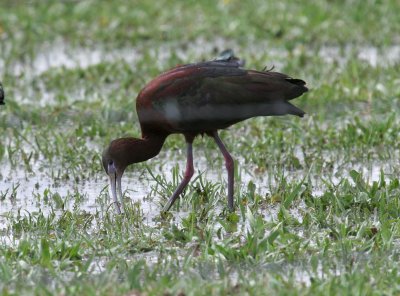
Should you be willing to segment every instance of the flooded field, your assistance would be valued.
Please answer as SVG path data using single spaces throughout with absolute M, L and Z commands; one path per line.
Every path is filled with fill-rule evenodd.
M 40 211 L 46 213 L 59 201 L 61 205 L 59 210 L 71 210 L 75 207 L 92 214 L 98 211 L 108 210 L 112 201 L 107 191 L 108 177 L 101 172 L 91 179 L 76 182 L 72 181 L 52 179 L 48 173 L 27 173 L 23 170 L 9 167 L 5 164 L 2 168 L 2 181 L 0 189 L 1 202 L 0 217 L 0 225 L 5 226 L 5 217 L 8 213 L 23 210 L 27 214 Z M 153 176 L 161 176 L 166 183 L 173 183 L 174 173 L 178 173 L 181 179 L 185 166 L 185 155 L 173 156 L 171 152 L 164 151 L 145 169 L 129 172 L 123 177 L 123 186 L 127 200 L 140 203 L 141 208 L 150 225 L 154 224 L 153 219 L 162 211 L 162 203 L 166 201 L 167 196 L 159 197 L 155 191 L 158 183 Z M 360 172 L 368 183 L 379 182 L 382 177 L 387 180 L 396 175 L 399 169 L 395 163 L 357 163 L 343 167 L 334 167 L 332 171 L 323 176 L 318 175 L 306 170 L 300 170 L 283 172 L 288 181 L 301 181 L 306 175 L 312 186 L 312 195 L 317 197 L 323 194 L 327 188 L 324 179 L 329 180 L 333 185 L 337 185 L 345 178 L 352 179 L 347 172 L 354 170 Z M 198 177 L 210 182 L 217 183 L 221 186 L 222 194 L 226 189 L 226 170 L 223 163 L 222 157 L 211 151 L 201 152 L 195 163 L 195 173 L 194 180 Z M 237 162 L 237 178 L 238 188 L 246 187 L 250 183 L 254 183 L 257 188 L 256 193 L 261 196 L 269 196 L 273 188 L 279 186 L 273 176 L 268 173 L 260 173 L 253 164 L 245 165 L 243 160 L 240 156 Z M 204 156 L 205 153 L 211 154 L 214 163 Z M 194 181 L 193 188 L 199 185 L 199 182 Z M 146 170 L 152 170 L 151 174 Z
M 242 46 L 230 39 L 217 38 L 212 40 L 199 38 L 189 43 L 178 42 L 172 43 L 165 43 L 149 50 L 144 46 L 120 48 L 111 51 L 100 46 L 86 47 L 73 47 L 61 39 L 41 46 L 37 55 L 32 56 L 28 61 L 12 64 L 0 59 L 1 70 L 0 74 L 4 75 L 6 71 L 15 75 L 39 75 L 47 71 L 51 68 L 82 69 L 106 62 L 110 63 L 118 61 L 124 61 L 134 67 L 137 62 L 143 59 L 144 55 L 148 55 L 157 62 L 156 66 L 164 70 L 168 67 L 168 62 L 174 54 L 181 61 L 198 61 L 200 57 L 212 59 L 214 55 L 227 48 L 234 49 L 237 53 Z M 283 60 L 288 58 L 292 55 L 302 55 L 317 54 L 323 61 L 343 66 L 353 59 L 364 61 L 374 67 L 391 66 L 400 62 L 400 45 L 393 45 L 382 48 L 371 45 L 322 46 L 317 48 L 300 45 L 292 51 L 282 47 L 277 47 L 266 42 L 257 42 L 246 48 L 246 55 L 255 56 L 259 59 L 267 57 L 266 62 L 272 65 L 279 62 L 281 67 Z M 6 52 L 12 50 L 5 48 Z M 269 50 L 264 51 L 265 47 Z
M 0 295 L 263 295 L 267 290 L 270 295 L 398 295 L 400 220 L 400 116 L 400 47 L 398 2 L 328 1 L 303 3 L 256 1 L 244 6 L 237 1 L 198 2 L 160 1 L 161 9 L 145 1 L 123 2 L 64 1 L 59 3 L 5 1 L 0 13 L 0 82 L 4 85 L 6 106 L 0 105 Z M 170 135 L 156 158 L 128 167 L 122 179 L 124 200 L 123 214 L 118 215 L 109 194 L 108 180 L 101 163 L 102 151 L 112 139 L 128 136 L 140 137 L 141 131 L 135 108 L 135 99 L 140 90 L 158 74 L 176 65 L 214 59 L 224 49 L 233 49 L 249 69 L 271 69 L 305 80 L 310 91 L 292 103 L 307 112 L 303 119 L 294 116 L 254 118 L 234 125 L 219 134 L 235 160 L 235 212 L 229 212 L 227 206 L 227 174 L 223 158 L 213 140 L 206 136 L 196 138 L 193 145 L 195 175 L 182 197 L 167 214 L 161 210 L 183 177 L 186 164 L 185 144 L 183 135 Z

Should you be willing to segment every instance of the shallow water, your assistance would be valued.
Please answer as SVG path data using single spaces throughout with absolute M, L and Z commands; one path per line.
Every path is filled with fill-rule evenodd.
M 82 197 L 79 201 L 79 208 L 92 213 L 111 204 L 105 189 L 108 181 L 105 175 L 101 173 L 94 179 L 77 183 L 73 180 L 58 182 L 44 173 L 30 174 L 21 169 L 12 169 L 3 164 L 0 183 L 0 196 L 4 196 L 0 203 L 0 228 L 5 227 L 5 214 L 21 209 L 30 212 L 40 211 L 49 212 L 49 204 L 44 201 L 46 193 L 51 198 L 57 193 L 65 202 L 65 207 L 70 209 L 75 206 L 75 201 L 71 196 L 78 195 Z M 30 62 L 20 62 L 12 65 L 11 73 L 33 77 L 40 75 L 52 68 L 84 68 L 101 63 L 122 60 L 134 66 L 143 56 L 144 48 L 121 48 L 110 51 L 101 47 L 92 48 L 72 47 L 62 41 L 46 44 Z M 150 50 L 150 54 L 159 65 L 160 71 L 165 68 L 166 61 L 174 54 L 180 59 L 186 61 L 194 61 L 206 57 L 210 59 L 223 49 L 232 48 L 239 56 L 242 51 L 254 56 L 267 55 L 268 61 L 278 66 L 291 54 L 307 54 L 307 48 L 303 46 L 296 48 L 290 53 L 287 49 L 274 47 L 270 44 L 259 42 L 248 46 L 220 38 L 211 41 L 200 38 L 190 43 L 168 43 Z M 354 58 L 367 62 L 372 66 L 391 65 L 400 62 L 400 45 L 388 46 L 382 49 L 371 46 L 356 46 L 348 45 L 344 47 L 326 46 L 317 50 L 318 55 L 328 63 L 346 64 Z M 132 200 L 139 202 L 149 225 L 160 212 L 160 199 L 155 198 L 147 199 L 151 189 L 156 183 L 148 173 L 135 171 L 126 173 L 123 179 L 123 189 Z M 336 167 L 329 177 L 336 185 L 352 169 L 358 170 L 370 182 L 379 180 L 381 169 L 388 172 L 392 171 L 389 164 L 375 163 L 355 163 L 342 167 Z M 256 185 L 258 194 L 264 196 L 272 191 L 270 185 L 274 185 L 272 175 L 256 173 L 256 168 L 245 164 L 238 158 L 239 186 L 244 189 L 251 180 Z M 226 189 L 226 173 L 221 156 L 212 154 L 212 158 L 219 159 L 211 166 L 207 166 L 209 162 L 204 153 L 212 153 L 207 151 L 198 153 L 195 158 L 195 178 L 200 172 L 206 180 L 223 183 Z M 185 156 L 181 152 L 174 154 L 164 151 L 156 158 L 166 160 L 152 169 L 156 175 L 161 173 L 167 181 L 171 181 L 173 168 L 178 164 L 181 177 L 185 166 Z M 321 195 L 325 188 L 320 176 L 311 176 L 315 196 Z M 309 173 L 305 170 L 284 173 L 288 179 L 300 181 Z M 45 106 L 51 102 L 51 95 L 44 91 L 39 103 Z M 26 95 L 13 98 L 20 103 L 27 99 Z M 0 68 L 0 76 L 11 69 Z M 304 157 L 300 152 L 296 156 L 302 162 Z M 274 210 L 267 214 L 274 218 Z M 15 186 L 15 197 L 11 194 Z M 186 213 L 175 213 L 178 217 Z M 4 65 L 4 61 L 0 61 L 0 65 Z
M 101 212 L 107 209 L 113 211 L 112 203 L 105 187 L 108 181 L 106 176 L 102 173 L 90 180 L 77 183 L 73 180 L 59 182 L 43 174 L 27 174 L 21 169 L 14 170 L 8 168 L 2 171 L 3 178 L 0 182 L 0 194 L 12 189 L 17 183 L 19 185 L 13 198 L 9 192 L 3 201 L 0 201 L 0 231 L 7 228 L 7 216 L 10 211 L 14 217 L 16 212 L 20 209 L 23 216 L 40 210 L 44 213 L 49 213 L 50 207 L 56 204 L 49 196 L 49 203 L 44 202 L 44 190 L 50 190 L 52 194 L 58 193 L 65 202 L 65 208 L 71 209 L 78 204 L 80 209 L 90 213 Z M 123 188 L 132 201 L 139 202 L 145 218 L 144 223 L 149 226 L 154 226 L 157 222 L 153 219 L 159 216 L 161 210 L 159 197 L 153 195 L 154 198 L 147 199 L 151 189 L 156 183 L 147 171 L 140 170 L 127 172 L 123 179 Z M 344 272 L 344 265 L 339 262 L 336 269 L 329 269 L 323 266 L 323 262 L 319 262 L 317 271 L 310 271 L 306 262 L 304 267 L 301 262 L 279 262 L 257 267 L 253 267 L 240 273 L 241 275 L 259 270 L 261 274 L 280 274 L 285 278 L 292 278 L 298 283 L 305 285 L 310 285 L 312 280 L 333 274 L 338 275 Z M 201 173 L 205 179 L 214 182 L 226 183 L 226 172 L 220 155 L 209 151 L 201 152 L 197 151 L 195 159 L 196 172 L 194 178 Z M 172 180 L 172 170 L 178 165 L 182 176 L 185 165 L 185 157 L 182 150 L 174 153 L 163 151 L 156 158 L 152 170 L 155 175 L 162 174 L 168 182 Z M 245 188 L 250 180 L 257 185 L 257 194 L 264 195 L 270 193 L 270 186 L 272 175 L 251 173 L 257 168 L 247 165 L 238 157 L 238 168 L 240 179 L 236 181 L 241 184 L 241 188 Z M 388 164 L 377 163 L 369 164 L 356 163 L 345 168 L 340 167 L 335 168 L 332 177 L 333 183 L 339 183 L 342 177 L 350 177 L 343 173 L 355 169 L 363 173 L 364 177 L 370 182 L 379 181 L 381 169 L 392 171 Z M 131 258 L 127 258 L 127 262 L 136 262 L 136 259 L 145 260 L 148 265 L 156 264 L 168 258 L 161 258 L 157 251 L 145 253 L 139 253 Z M 106 271 L 109 257 L 99 257 L 92 261 L 89 268 L 91 273 L 101 273 Z M 301 223 L 306 205 L 301 201 L 289 210 L 291 216 Z M 276 221 L 280 206 L 278 204 L 263 210 L 264 221 Z M 317 196 L 323 193 L 325 189 L 319 176 L 310 176 L 314 186 L 313 194 Z M 308 172 L 304 170 L 287 172 L 288 179 L 300 182 Z M 18 240 L 9 233 L 0 237 L 0 243 L 4 245 L 18 245 Z M 178 212 L 173 210 L 174 222 L 179 224 L 182 218 L 187 216 L 187 212 L 182 211 Z M 240 221 L 237 231 L 243 233 L 250 230 L 249 221 Z M 188 247 L 175 251 L 177 260 L 183 261 L 185 254 L 192 248 Z M 228 277 L 234 283 L 239 281 L 239 275 L 236 268 L 232 268 Z M 219 276 L 215 268 L 211 267 L 207 275 L 214 278 Z M 207 166 L 210 160 L 206 158 L 205 153 L 210 153 L 214 164 Z M 83 200 L 76 200 L 68 196 L 73 196 L 77 191 Z M 222 227 L 216 222 L 213 226 L 217 228 Z M 303 230 L 298 230 L 300 237 Z M 337 172 L 340 176 L 334 177 Z M 62 210 L 56 209 L 56 213 Z
M 108 179 L 106 175 L 101 173 L 93 179 L 77 182 L 73 180 L 57 181 L 44 173 L 28 173 L 20 169 L 15 170 L 3 165 L 2 175 L 4 179 L 0 181 L 0 196 L 4 196 L 0 203 L 0 228 L 4 228 L 4 215 L 9 212 L 14 212 L 19 209 L 28 212 L 40 211 L 47 213 L 55 203 L 53 196 L 58 194 L 64 203 L 64 209 L 72 209 L 75 205 L 87 212 L 94 213 L 108 207 L 112 207 L 112 202 L 108 195 L 107 187 Z M 129 171 L 124 174 L 122 181 L 123 191 L 134 202 L 140 202 L 145 217 L 149 225 L 154 224 L 153 219 L 160 214 L 162 199 L 154 193 L 148 199 L 151 190 L 157 183 L 145 169 L 137 171 Z M 196 153 L 194 161 L 195 173 L 193 180 L 201 173 L 203 179 L 216 183 L 221 183 L 226 192 L 226 171 L 222 158 L 218 154 L 208 151 Z M 251 180 L 256 186 L 256 193 L 263 196 L 271 193 L 271 186 L 276 186 L 273 176 L 266 173 L 262 174 L 256 173 L 256 166 L 246 165 L 239 157 L 237 164 L 239 179 L 235 180 L 243 191 Z M 344 168 L 343 166 L 334 168 L 334 172 L 328 176 L 322 176 L 331 180 L 333 184 L 337 184 L 344 178 L 349 178 L 348 172 L 353 169 L 358 170 L 369 183 L 380 180 L 381 170 L 388 172 L 393 171 L 389 163 L 350 164 Z M 162 151 L 159 156 L 155 159 L 156 165 L 152 166 L 152 171 L 155 176 L 162 175 L 168 183 L 173 180 L 172 172 L 178 165 L 179 179 L 183 175 L 185 166 L 185 156 L 180 152 L 176 157 L 167 151 Z M 313 195 L 318 196 L 322 194 L 326 188 L 320 176 L 310 173 L 310 177 L 313 185 Z M 288 181 L 300 182 L 309 172 L 305 170 L 284 172 Z M 210 152 L 215 163 L 210 166 L 205 154 Z M 274 220 L 274 211 L 265 214 Z M 300 219 L 301 214 L 296 214 L 295 208 L 292 213 Z M 185 212 L 179 213 L 173 212 L 177 216 L 185 215 Z M 16 188 L 13 196 L 13 188 Z
M 21 62 L 11 65 L 11 69 L 6 69 L 4 60 L 0 60 L 0 76 L 3 76 L 5 71 L 13 73 L 18 76 L 23 74 L 37 76 L 53 68 L 64 67 L 68 69 L 84 68 L 106 62 L 113 62 L 122 60 L 134 66 L 143 56 L 143 52 L 149 52 L 156 62 L 161 71 L 165 69 L 167 60 L 173 55 L 186 62 L 201 61 L 201 57 L 211 59 L 220 52 L 228 48 L 234 49 L 235 53 L 240 57 L 244 51 L 249 55 L 259 57 L 266 54 L 268 58 L 267 62 L 279 67 L 290 54 L 298 55 L 310 52 L 316 53 L 328 63 L 346 64 L 354 58 L 367 62 L 372 66 L 389 66 L 400 62 L 400 45 L 395 44 L 381 48 L 370 45 L 347 45 L 343 47 L 339 46 L 327 45 L 317 49 L 301 45 L 290 52 L 285 48 L 275 46 L 266 42 L 253 42 L 249 44 L 240 44 L 232 40 L 217 38 L 213 40 L 206 40 L 199 38 L 189 43 L 166 43 L 157 47 L 153 47 L 149 50 L 143 47 L 132 47 L 116 48 L 111 51 L 102 47 L 73 47 L 61 40 L 42 45 L 37 55 L 27 62 Z
M 93 214 L 99 206 L 96 201 L 100 198 L 108 198 L 107 187 L 108 183 L 108 179 L 106 175 L 102 173 L 91 180 L 87 180 L 78 182 L 74 180 L 58 181 L 53 179 L 45 173 L 27 173 L 21 169 L 16 169 L 3 164 L 2 167 L 2 179 L 0 183 L 0 195 L 3 199 L 0 203 L 0 227 L 2 224 L 1 216 L 10 211 L 21 209 L 31 212 L 39 211 L 39 209 L 45 213 L 49 210 L 43 202 L 45 198 L 45 191 L 49 191 L 47 194 L 50 200 L 52 195 L 57 194 L 63 199 L 68 201 L 67 197 L 79 193 L 83 199 L 80 203 L 80 208 Z M 150 192 L 150 188 L 157 183 L 148 172 L 142 170 L 138 171 L 129 171 L 124 174 L 122 181 L 123 190 L 134 202 L 139 201 L 146 216 L 153 217 L 160 212 L 161 208 L 153 201 L 148 201 L 147 197 Z M 154 175 L 163 175 L 168 183 L 172 181 L 172 170 L 178 166 L 179 173 L 182 177 L 186 163 L 184 154 L 174 157 L 167 151 L 162 151 L 155 161 L 156 165 L 152 169 Z M 220 165 L 215 165 L 211 168 L 207 168 L 207 160 L 203 154 L 194 159 L 195 173 L 193 180 L 200 174 L 207 180 L 218 182 L 225 182 L 226 171 L 222 161 Z M 262 184 L 263 176 L 256 177 L 255 175 L 240 169 L 241 182 L 247 183 L 251 180 L 258 179 Z M 75 201 L 69 200 L 65 205 L 64 209 L 72 209 Z M 111 204 L 109 199 L 104 202 Z

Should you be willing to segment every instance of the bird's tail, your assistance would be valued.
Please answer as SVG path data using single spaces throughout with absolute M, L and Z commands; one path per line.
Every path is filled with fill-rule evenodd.
M 286 102 L 287 107 L 288 109 L 287 113 L 293 115 L 300 116 L 298 117 L 303 117 L 306 113 L 302 110 L 299 108 L 288 102 Z
M 304 93 L 308 91 L 308 88 L 305 86 L 306 82 L 300 79 L 297 79 L 289 77 L 285 79 L 287 81 L 296 86 L 294 87 L 292 87 L 290 93 L 290 97 L 287 99 L 291 100 L 300 96 Z

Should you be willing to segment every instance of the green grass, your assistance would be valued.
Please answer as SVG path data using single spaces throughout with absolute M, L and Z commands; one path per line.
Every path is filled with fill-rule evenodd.
M 400 291 L 399 271 L 400 207 L 399 156 L 400 60 L 389 56 L 400 44 L 400 20 L 397 1 L 247 1 L 158 1 L 157 5 L 148 1 L 66 1 L 58 3 L 47 1 L 14 1 L 2 0 L 0 14 L 0 78 L 6 93 L 6 105 L 0 107 L 0 293 L 4 295 L 217 295 L 259 295 L 267 293 L 273 295 L 397 295 Z M 228 213 L 226 206 L 226 174 L 223 161 L 211 139 L 198 137 L 194 146 L 196 173 L 184 197 L 175 204 L 171 213 L 161 215 L 160 210 L 181 179 L 184 168 L 184 139 L 179 134 L 169 137 L 160 155 L 150 161 L 130 167 L 122 180 L 126 201 L 124 215 L 117 216 L 107 193 L 107 179 L 101 166 L 101 152 L 111 139 L 128 135 L 140 136 L 134 100 L 141 88 L 161 71 L 178 64 L 210 59 L 231 46 L 237 55 L 245 59 L 247 67 L 261 69 L 275 65 L 276 70 L 306 80 L 311 91 L 293 102 L 309 114 L 304 118 L 285 117 L 250 119 L 221 132 L 222 138 L 236 160 L 235 213 Z M 372 65 L 359 56 L 372 48 L 378 51 L 377 65 Z M 57 58 L 70 62 L 65 66 L 59 65 Z M 331 47 L 337 54 L 322 53 Z M 46 66 L 46 57 L 50 57 L 51 68 Z

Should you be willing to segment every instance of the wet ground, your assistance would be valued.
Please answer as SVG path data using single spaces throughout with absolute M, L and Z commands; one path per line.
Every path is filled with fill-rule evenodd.
M 61 197 L 70 196 L 76 194 L 82 196 L 79 200 L 80 208 L 92 213 L 98 209 L 100 200 L 102 206 L 109 206 L 110 202 L 107 195 L 107 177 L 101 172 L 92 179 L 79 182 L 69 181 L 57 181 L 52 177 L 53 171 L 34 170 L 29 173 L 18 167 L 12 167 L 3 160 L 0 187 L 0 225 L 5 222 L 3 217 L 9 212 L 20 209 L 27 212 L 46 211 L 45 199 L 55 195 Z M 22 62 L 8 66 L 16 76 L 21 75 L 28 79 L 36 77 L 53 68 L 81 69 L 104 62 L 122 60 L 134 66 L 141 58 L 143 54 L 143 48 L 128 48 L 111 51 L 101 48 L 73 48 L 60 41 L 54 43 L 44 44 L 42 49 L 30 61 Z M 341 66 L 350 62 L 352 58 L 364 61 L 372 66 L 376 66 L 378 60 L 381 65 L 392 65 L 400 62 L 400 46 L 395 45 L 381 49 L 371 46 L 353 46 L 349 45 L 343 48 L 328 46 L 322 47 L 317 51 L 319 56 L 327 63 L 332 63 Z M 208 56 L 211 52 L 216 53 L 223 48 L 238 48 L 238 44 L 222 39 L 217 39 L 212 42 L 205 42 L 201 38 L 188 45 L 172 43 L 163 45 L 151 51 L 161 70 L 172 53 L 187 61 L 187 51 L 193 55 L 193 62 L 199 56 Z M 154 187 L 158 183 L 144 169 L 131 171 L 125 174 L 123 180 L 123 187 L 127 196 L 134 201 L 140 202 L 145 215 L 150 221 L 159 214 L 161 202 L 155 202 L 147 197 L 151 192 L 150 188 Z M 225 169 L 221 157 L 214 152 L 203 149 L 195 158 L 195 166 L 196 174 L 194 178 L 200 173 L 205 179 L 226 185 Z M 238 161 L 238 183 L 245 187 L 251 181 L 257 184 L 257 193 L 264 196 L 270 193 L 270 186 L 274 184 L 272 176 L 258 172 L 255 166 L 244 164 L 242 158 L 235 156 Z M 339 182 L 343 171 L 354 169 L 360 172 L 371 182 L 379 180 L 381 172 L 392 171 L 390 163 L 370 162 L 360 162 L 334 168 L 332 173 L 327 177 L 334 183 Z M 182 147 L 177 156 L 170 152 L 164 150 L 152 162 L 156 163 L 149 165 L 156 175 L 161 173 L 169 183 L 172 179 L 172 171 L 175 167 L 182 176 L 185 165 L 185 156 Z M 272 48 L 265 44 L 258 44 L 250 49 L 250 55 L 259 53 L 261 48 L 268 47 L 267 60 L 273 63 L 277 61 L 276 65 L 289 56 L 289 51 L 283 48 Z M 321 176 L 310 175 L 314 186 L 314 194 L 319 196 L 325 189 Z M 44 106 L 54 103 L 52 95 L 44 93 L 40 98 L 35 98 L 36 102 Z M 289 179 L 301 179 L 310 172 L 301 170 L 287 173 Z M 207 166 L 208 160 L 206 154 L 215 159 L 219 159 L 213 167 Z M 294 54 L 307 54 L 307 48 L 301 47 L 294 50 Z M 21 103 L 33 99 L 26 97 L 15 97 L 17 101 Z M 65 207 L 73 207 L 75 201 L 71 200 Z M 296 156 L 301 162 L 303 157 L 300 152 Z M 5 66 L 5 61 L 0 61 L 0 65 Z M 95 148 L 101 151 L 101 146 Z
M 73 47 L 60 40 L 52 43 L 43 44 L 37 55 L 33 56 L 29 61 L 8 65 L 5 60 L 0 60 L 0 75 L 4 75 L 4 70 L 10 70 L 16 75 L 26 74 L 33 75 L 39 75 L 52 68 L 65 67 L 66 69 L 83 68 L 101 63 L 122 60 L 133 65 L 142 58 L 144 54 L 148 54 L 147 48 L 142 47 L 117 49 L 111 50 L 98 46 L 91 48 Z M 347 45 L 343 47 L 325 45 L 317 49 L 300 46 L 293 51 L 283 48 L 278 48 L 268 43 L 257 42 L 246 48 L 246 54 L 264 59 L 263 55 L 268 57 L 266 66 L 282 66 L 276 62 L 288 58 L 292 55 L 306 55 L 310 52 L 317 53 L 319 57 L 328 63 L 343 65 L 355 58 L 368 63 L 372 66 L 377 66 L 379 60 L 379 66 L 392 65 L 400 62 L 400 45 L 394 45 L 381 48 L 373 46 Z M 190 43 L 166 43 L 150 50 L 150 55 L 157 63 L 162 71 L 166 61 L 170 58 L 172 54 L 183 60 L 198 61 L 199 57 L 213 57 L 209 55 L 216 55 L 224 49 L 231 48 L 240 56 L 239 49 L 243 47 L 233 41 L 220 38 L 211 41 L 200 38 Z
M 0 230 L 7 228 L 7 215 L 18 212 L 24 217 L 40 211 L 46 214 L 56 206 L 55 212 L 76 207 L 88 213 L 105 212 L 113 209 L 107 190 L 107 178 L 103 172 L 99 172 L 90 179 L 82 181 L 59 179 L 52 176 L 56 169 L 45 171 L 34 166 L 32 172 L 26 172 L 25 168 L 11 167 L 4 159 L 0 175 Z M 72 48 L 61 41 L 44 45 L 38 54 L 29 61 L 8 65 L 14 75 L 24 75 L 25 79 L 32 79 L 53 68 L 81 69 L 101 63 L 121 60 L 133 66 L 143 57 L 143 48 L 127 48 L 111 51 L 101 48 Z M 171 152 L 165 149 L 154 159 L 150 161 L 147 169 L 131 170 L 123 176 L 123 188 L 127 202 L 139 202 L 146 225 L 153 226 L 157 223 L 161 208 L 168 196 L 159 197 L 158 182 L 151 175 L 148 170 L 152 171 L 155 176 L 163 176 L 166 182 L 173 182 L 174 169 L 182 177 L 185 164 L 184 146 L 179 151 Z M 337 185 L 344 178 L 351 180 L 349 172 L 356 169 L 370 183 L 381 180 L 381 171 L 388 179 L 394 170 L 395 163 L 373 161 L 337 163 L 327 175 L 318 175 L 311 171 L 303 169 L 284 172 L 288 180 L 300 181 L 307 176 L 312 185 L 312 195 L 317 197 L 323 194 L 327 188 L 324 179 L 330 180 L 330 186 Z M 372 66 L 392 65 L 400 62 L 400 46 L 396 45 L 381 49 L 371 46 L 353 46 L 349 45 L 343 48 L 326 46 L 315 51 L 323 61 L 341 67 L 355 59 L 368 63 Z M 167 44 L 150 51 L 160 70 L 165 68 L 165 61 L 169 59 L 172 53 L 184 60 L 195 60 L 200 56 L 207 56 L 224 48 L 240 48 L 236 43 L 221 39 L 206 43 L 201 38 L 190 44 Z M 277 185 L 272 172 L 259 172 L 255 165 L 247 164 L 240 155 L 233 155 L 237 161 L 237 191 L 244 190 L 251 181 L 256 185 L 256 193 L 261 196 L 271 195 L 271 188 Z M 202 148 L 198 151 L 195 143 L 195 178 L 201 175 L 203 179 L 219 184 L 226 190 L 226 173 L 221 156 L 207 148 Z M 258 44 L 250 49 L 249 55 L 257 55 L 261 48 L 268 48 L 265 59 L 269 66 L 274 65 L 278 68 L 283 65 L 283 61 L 291 55 L 307 55 L 307 47 L 299 47 L 291 52 L 283 48 L 274 48 L 266 44 Z M 284 270 L 292 268 L 288 273 L 294 273 L 297 281 L 310 285 L 313 276 L 301 267 L 277 263 L 258 267 L 263 270 Z M 264 211 L 264 221 L 276 220 L 279 208 L 272 206 Z M 51 93 L 44 93 L 36 102 L 44 106 L 56 103 Z M 290 214 L 301 222 L 304 203 L 300 202 L 297 208 L 290 209 Z M 100 273 L 105 270 L 106 260 L 99 260 L 91 266 L 92 271 Z M 138 255 L 149 263 L 157 261 L 157 251 Z M 187 211 L 177 212 L 173 210 L 174 219 L 179 223 L 181 218 L 187 215 Z M 9 235 L 1 237 L 4 244 L 15 244 L 14 238 Z M 33 98 L 17 94 L 16 101 L 23 103 Z M 304 161 L 303 156 L 300 152 L 295 155 L 300 162 Z M 0 61 L 0 77 L 3 67 L 6 61 Z M 231 277 L 234 283 L 238 274 L 234 272 Z M 190 190 L 198 186 L 198 181 L 194 181 Z M 250 226 L 241 224 L 239 232 Z M 94 147 L 97 152 L 101 151 L 102 147 Z M 342 270 L 336 270 L 336 275 L 341 274 Z M 190 51 L 190 59 L 186 54 Z M 82 100 L 86 96 L 82 92 Z
M 27 173 L 23 170 L 3 165 L 1 174 L 2 180 L 0 184 L 0 226 L 4 227 L 5 215 L 10 212 L 21 210 L 22 215 L 37 211 L 41 211 L 45 213 L 49 211 L 49 205 L 54 206 L 54 199 L 62 200 L 62 209 L 71 209 L 76 206 L 89 213 L 94 213 L 108 208 L 113 209 L 111 200 L 108 194 L 108 178 L 102 171 L 90 180 L 79 181 L 67 180 L 55 180 L 47 172 Z M 147 170 L 151 170 L 155 176 L 160 175 L 164 177 L 166 182 L 173 182 L 173 170 L 179 173 L 179 179 L 183 175 L 185 166 L 185 156 L 182 150 L 174 155 L 168 151 L 162 151 L 155 159 L 151 160 L 147 169 L 140 168 L 139 170 L 132 169 L 124 174 L 122 184 L 125 196 L 129 200 L 140 203 L 143 212 L 150 226 L 154 223 L 153 219 L 159 215 L 166 197 L 160 198 L 154 191 L 157 186 L 157 182 Z M 327 189 L 324 183 L 324 178 L 337 185 L 344 177 L 351 178 L 342 173 L 355 170 L 361 173 L 368 182 L 380 181 L 381 172 L 393 172 L 395 163 L 354 163 L 334 168 L 327 176 L 316 175 L 305 170 L 300 170 L 284 172 L 290 181 L 300 181 L 308 175 L 313 185 L 313 195 L 319 196 Z M 223 163 L 223 158 L 216 153 L 203 148 L 204 151 L 196 151 L 194 160 L 195 174 L 189 186 L 193 188 L 199 185 L 195 178 L 201 176 L 205 180 L 221 184 L 226 191 L 226 170 Z M 240 184 L 238 188 L 244 188 L 251 182 L 255 183 L 258 195 L 265 196 L 271 194 L 271 189 L 277 185 L 273 176 L 266 172 L 261 174 L 254 165 L 246 165 L 241 157 L 236 157 L 237 163 L 237 173 L 236 184 Z M 213 165 L 208 165 L 210 156 L 215 160 Z

